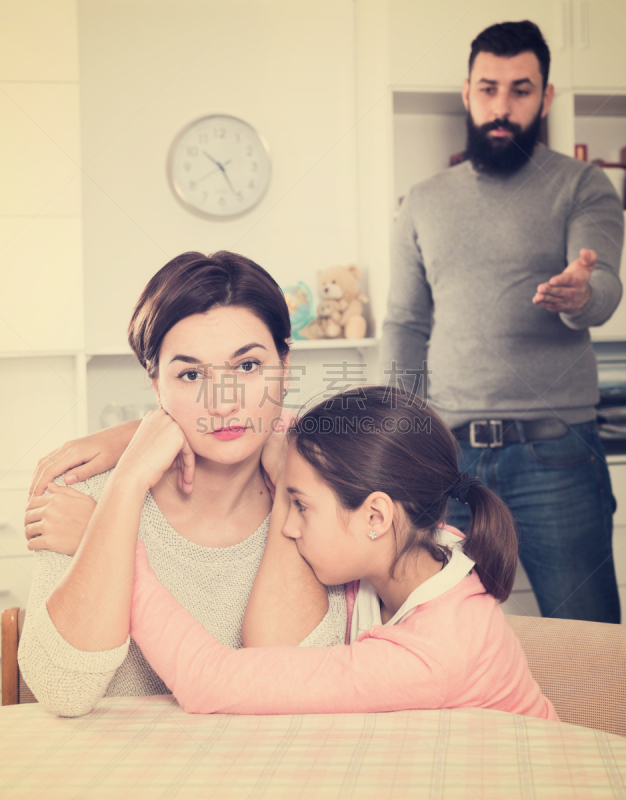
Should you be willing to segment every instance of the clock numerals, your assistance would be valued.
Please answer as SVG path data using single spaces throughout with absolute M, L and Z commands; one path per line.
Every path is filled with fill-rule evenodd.
M 199 150 L 197 146 L 187 146 L 186 151 L 187 149 L 187 155 L 190 157 L 195 157 L 199 154 Z
M 226 199 L 222 194 L 219 198 L 218 202 L 221 207 L 224 207 L 226 204 Z
M 250 170 L 252 172 L 257 172 L 258 170 L 258 163 L 255 161 L 251 163 Z
M 250 180 L 248 184 L 248 187 L 252 189 L 254 189 L 256 185 L 254 180 Z
M 244 198 L 243 193 L 240 191 L 236 193 L 236 198 L 238 202 L 243 202 Z
M 197 187 L 197 185 L 195 181 L 190 181 L 188 185 L 188 186 L 191 191 L 195 191 Z
M 222 139 L 226 137 L 226 129 L 223 127 L 218 127 L 220 128 L 215 128 L 213 132 L 214 133 L 214 137 Z
M 190 170 L 192 166 L 190 162 L 186 162 L 183 164 L 183 168 L 188 172 Z
M 245 155 L 248 157 L 252 156 L 253 152 L 253 148 L 251 145 L 247 145 L 245 149 Z

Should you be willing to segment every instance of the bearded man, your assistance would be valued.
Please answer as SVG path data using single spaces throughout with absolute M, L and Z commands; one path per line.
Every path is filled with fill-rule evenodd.
M 615 507 L 609 475 L 594 416 L 598 397 L 597 367 L 587 328 L 605 323 L 622 296 L 618 272 L 623 236 L 623 215 L 617 195 L 601 169 L 552 151 L 538 142 L 540 124 L 553 101 L 554 89 L 548 82 L 550 53 L 538 26 L 528 21 L 497 24 L 483 31 L 473 42 L 462 99 L 467 110 L 467 160 L 413 187 L 404 202 L 396 225 L 388 313 L 383 328 L 383 362 L 385 378 L 410 389 L 419 374 L 430 374 L 429 403 L 451 426 L 460 446 L 460 467 L 499 494 L 512 510 L 517 525 L 521 558 L 543 615 L 618 623 L 620 611 L 612 552 L 612 516 Z M 469 507 L 451 499 L 447 522 L 469 531 Z M 480 536 L 482 522 L 476 519 L 472 536 Z

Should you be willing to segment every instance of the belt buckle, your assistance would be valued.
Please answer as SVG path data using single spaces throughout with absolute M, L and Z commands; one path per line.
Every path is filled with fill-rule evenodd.
M 502 420 L 475 420 L 470 423 L 469 431 L 470 445 L 475 448 L 494 448 L 503 446 L 503 424 Z M 477 426 L 489 427 L 490 437 L 490 443 L 477 441 Z

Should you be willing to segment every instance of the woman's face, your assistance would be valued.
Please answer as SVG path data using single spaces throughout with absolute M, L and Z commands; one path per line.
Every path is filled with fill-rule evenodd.
M 252 311 L 242 307 L 219 307 L 202 314 L 193 315 L 183 319 L 171 328 L 163 339 L 159 355 L 158 377 L 152 381 L 161 405 L 180 426 L 196 455 L 218 463 L 229 464 L 239 463 L 257 453 L 271 434 L 282 411 L 283 390 L 287 387 L 287 364 L 281 363 L 270 330 Z

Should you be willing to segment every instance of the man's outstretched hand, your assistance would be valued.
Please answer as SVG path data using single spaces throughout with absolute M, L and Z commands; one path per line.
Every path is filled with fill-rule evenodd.
M 590 297 L 589 278 L 596 264 L 597 254 L 592 250 L 582 248 L 580 252 L 580 256 L 568 265 L 562 273 L 553 277 L 546 283 L 540 284 L 535 295 L 532 300 L 533 304 L 539 305 L 554 313 L 578 314 L 585 307 Z

